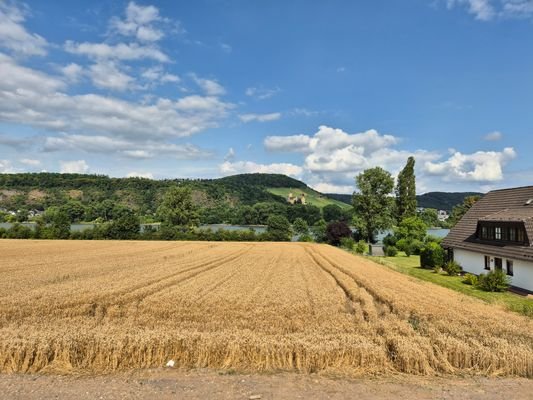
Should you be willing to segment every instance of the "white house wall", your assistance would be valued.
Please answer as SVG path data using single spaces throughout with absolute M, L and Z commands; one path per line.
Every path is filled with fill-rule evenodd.
M 506 272 L 506 262 L 507 258 L 499 256 L 495 253 L 491 253 L 483 254 L 456 248 L 454 251 L 454 260 L 462 266 L 463 270 L 477 275 L 489 272 L 484 269 L 484 256 L 486 255 L 491 257 L 490 269 L 494 271 L 494 258 L 497 257 L 502 258 L 502 267 L 504 272 Z M 519 260 L 515 260 L 510 258 L 513 262 L 513 269 L 514 275 L 510 277 L 512 286 L 533 291 L 533 262 Z

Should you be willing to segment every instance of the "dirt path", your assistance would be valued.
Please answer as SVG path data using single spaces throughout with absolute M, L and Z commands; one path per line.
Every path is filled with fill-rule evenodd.
M 529 400 L 533 391 L 533 380 L 505 378 L 433 378 L 402 375 L 384 378 L 340 379 L 314 375 L 282 374 L 265 375 L 223 374 L 211 371 L 188 371 L 154 369 L 134 372 L 127 374 L 90 377 L 86 376 L 18 375 L 0 375 L 0 391 L 2 399 L 155 399 L 284 399 L 408 399 L 412 400 L 429 399 L 469 399 L 492 400 L 498 399 Z

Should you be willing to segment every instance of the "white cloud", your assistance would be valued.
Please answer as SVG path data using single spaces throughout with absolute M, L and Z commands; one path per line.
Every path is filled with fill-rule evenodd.
M 111 29 L 122 35 L 133 37 L 141 41 L 148 42 L 156 42 L 164 37 L 164 32 L 153 24 L 163 21 L 159 14 L 159 10 L 154 6 L 145 6 L 139 5 L 134 2 L 130 2 L 125 10 L 126 18 L 122 19 L 115 17 L 111 19 L 110 24 Z
M 209 96 L 217 96 L 224 95 L 226 92 L 223 86 L 218 83 L 217 81 L 203 78 L 200 78 L 194 74 L 190 74 L 192 78 L 199 87 Z
M 170 137 L 183 137 L 190 136 L 209 128 L 217 126 L 218 121 L 226 117 L 227 113 L 234 106 L 215 97 L 188 96 L 175 100 L 156 98 L 147 103 L 138 103 L 107 96 L 92 94 L 69 95 L 61 91 L 65 86 L 63 81 L 35 70 L 17 65 L 13 59 L 0 53 L 0 76 L 9 76 L 10 80 L 4 79 L 0 80 L 0 121 L 24 124 L 60 132 L 113 135 L 125 138 L 137 138 L 150 139 Z
M 0 2 L 0 46 L 17 54 L 30 56 L 33 55 L 45 55 L 48 44 L 44 38 L 36 34 L 29 33 L 22 24 L 25 20 L 28 9 L 22 9 L 9 2 Z
M 475 16 L 476 20 L 489 21 L 498 18 L 531 18 L 533 15 L 533 0 L 446 0 L 447 7 L 450 9 L 456 7 L 466 7 L 469 13 Z
M 281 113 L 277 112 L 273 113 L 261 114 L 252 113 L 239 115 L 239 119 L 243 122 L 246 123 L 255 121 L 260 122 L 265 122 L 277 120 L 281 118 Z
M 477 20 L 487 21 L 493 19 L 496 15 L 496 11 L 492 5 L 490 0 L 447 0 L 447 4 L 448 8 L 452 8 L 456 6 L 466 6 L 469 13 L 474 15 Z
M 169 83 L 167 82 L 175 83 L 179 83 L 181 80 L 179 76 L 165 72 L 162 67 L 158 66 L 154 67 L 148 68 L 142 72 L 141 76 L 146 80 L 158 83 Z
M 233 161 L 235 158 L 235 152 L 232 146 L 228 149 L 228 151 L 224 158 L 224 161 Z
M 272 88 L 254 87 L 250 87 L 245 90 L 245 94 L 250 97 L 257 98 L 255 99 L 262 100 L 267 99 L 272 97 L 279 93 L 282 90 L 278 87 Z
M 89 75 L 94 85 L 100 88 L 120 91 L 135 89 L 135 79 L 120 70 L 115 63 L 108 61 L 102 61 L 90 66 L 89 71 Z
M 152 179 L 154 178 L 152 173 L 148 172 L 140 172 L 132 171 L 127 174 L 126 177 L 130 178 L 134 177 L 141 178 Z
M 114 138 L 106 136 L 97 136 L 71 135 L 65 134 L 58 137 L 46 137 L 44 144 L 44 150 L 49 152 L 60 151 L 84 151 L 90 153 L 112 153 L 122 155 L 129 158 L 138 159 L 146 159 L 155 158 L 159 156 L 172 157 L 178 159 L 197 159 L 209 157 L 210 153 L 190 144 L 184 144 L 164 143 L 144 140 L 136 141 Z
M 322 193 L 336 193 L 349 194 L 353 193 L 355 189 L 355 185 L 338 185 L 325 182 L 321 182 L 310 185 L 312 188 Z
M 446 181 L 459 180 L 477 182 L 495 182 L 503 180 L 503 168 L 508 162 L 516 157 L 516 151 L 509 147 L 500 152 L 489 151 L 489 152 L 480 151 L 470 154 L 455 153 L 445 161 L 441 162 L 425 162 L 424 169 L 428 174 L 440 176 Z
M 0 160 L 0 173 L 14 173 L 15 171 L 12 167 L 12 165 L 10 161 L 8 160 Z
M 269 136 L 265 138 L 264 143 L 265 148 L 269 151 L 276 152 L 301 152 L 303 153 L 311 151 L 311 144 L 312 138 L 306 135 L 293 135 L 291 136 Z
M 232 50 L 232 46 L 226 43 L 222 43 L 221 42 L 220 47 L 225 53 L 231 53 L 233 49 Z
M 89 168 L 89 167 L 85 160 L 78 160 L 74 161 L 60 161 L 60 172 L 63 173 L 70 173 L 83 174 L 88 172 Z
M 24 158 L 19 160 L 22 164 L 34 167 L 38 166 L 42 163 L 41 162 L 40 160 Z
M 83 75 L 84 71 L 83 67 L 75 63 L 71 63 L 61 68 L 60 69 L 62 73 L 69 82 L 78 82 Z
M 220 171 L 225 175 L 247 173 L 270 173 L 283 174 L 296 177 L 300 176 L 303 172 L 303 168 L 294 164 L 286 163 L 260 164 L 249 161 L 244 161 L 232 162 L 226 161 L 220 165 Z
M 65 42 L 64 48 L 68 52 L 74 54 L 87 56 L 92 59 L 111 59 L 129 61 L 135 60 L 150 59 L 162 62 L 168 62 L 170 61 L 167 55 L 157 48 L 153 46 L 140 45 L 136 43 L 119 43 L 115 45 L 112 45 L 104 43 L 91 43 L 87 42 L 81 43 L 77 43 L 69 40 Z
M 489 141 L 498 141 L 502 139 L 503 138 L 503 134 L 502 133 L 498 131 L 493 131 L 495 132 L 491 132 L 484 136 L 484 140 Z

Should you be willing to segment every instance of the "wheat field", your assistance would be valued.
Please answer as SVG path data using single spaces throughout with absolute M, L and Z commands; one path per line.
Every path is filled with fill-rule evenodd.
M 367 260 L 326 245 L 295 243 L 261 243 L 58 241 L 2 240 L 0 246 L 0 372 L 71 372 L 104 373 L 131 369 L 163 366 L 172 359 L 176 367 L 225 369 L 240 371 L 269 371 L 330 372 L 353 376 L 402 372 L 412 374 L 476 374 L 533 377 L 533 320 L 431 284 L 418 281 Z

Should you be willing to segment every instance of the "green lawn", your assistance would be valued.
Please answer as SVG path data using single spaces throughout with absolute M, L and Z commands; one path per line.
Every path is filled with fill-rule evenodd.
M 496 293 L 483 291 L 472 286 L 462 283 L 463 278 L 459 276 L 453 277 L 443 273 L 438 274 L 429 269 L 424 269 L 420 267 L 420 263 L 419 256 L 407 257 L 401 253 L 395 257 L 375 257 L 369 256 L 368 258 L 380 264 L 402 273 L 427 281 L 434 283 L 439 285 L 483 300 L 489 303 L 504 305 L 508 309 L 533 318 L 533 300 L 510 292 Z
M 347 204 L 334 199 L 330 199 L 310 189 L 280 188 L 267 188 L 269 192 L 282 197 L 286 199 L 290 193 L 294 193 L 292 195 L 300 197 L 301 193 L 305 193 L 306 197 L 306 203 L 312 205 L 322 208 L 327 205 L 331 204 L 335 204 L 339 206 L 344 209 L 352 207 Z

